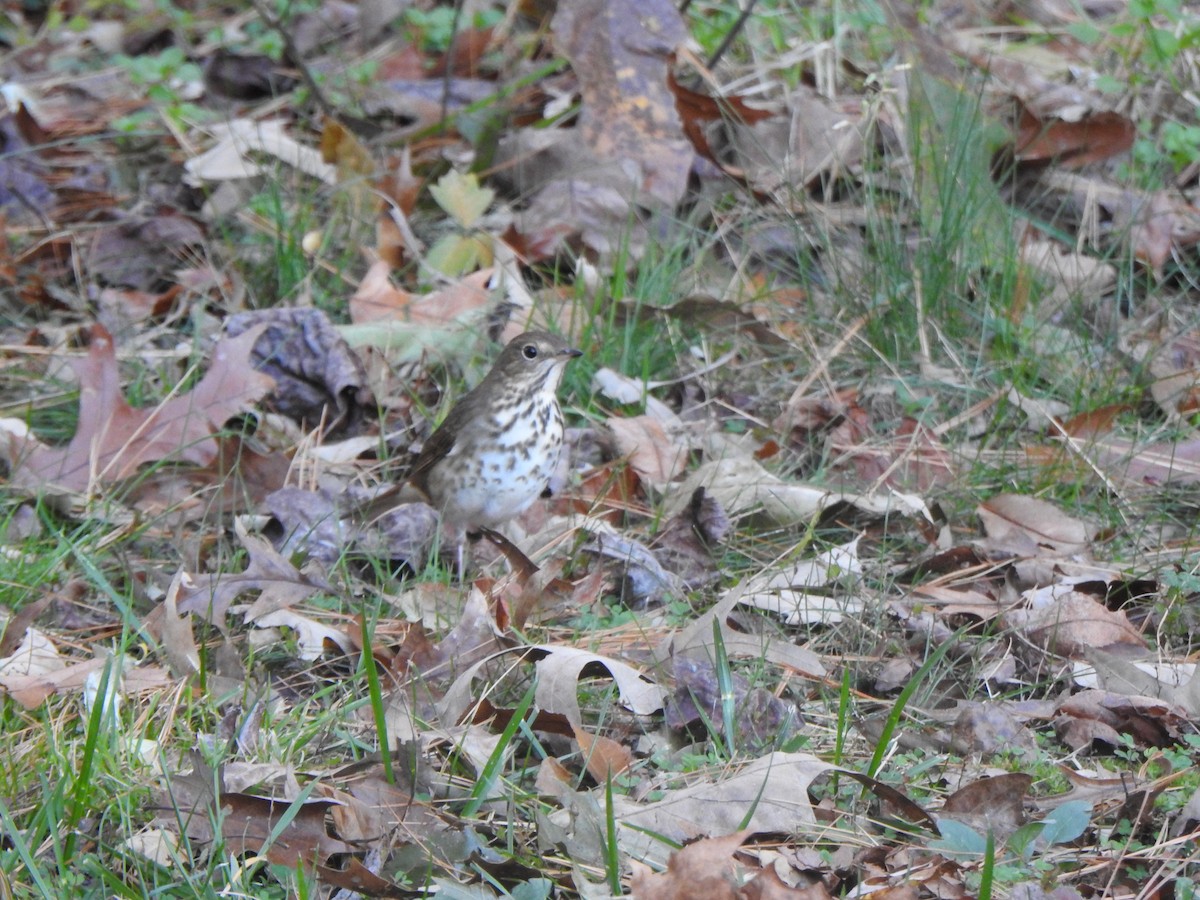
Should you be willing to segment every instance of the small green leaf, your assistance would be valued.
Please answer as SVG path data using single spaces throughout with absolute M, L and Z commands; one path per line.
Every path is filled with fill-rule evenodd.
M 1081 21 L 1076 23 L 1069 24 L 1066 29 L 1069 34 L 1077 40 L 1084 44 L 1091 45 L 1097 44 L 1104 35 L 1103 31 L 1090 22 Z
M 1009 837 L 1007 843 L 1008 849 L 1023 859 L 1027 861 L 1032 854 L 1036 840 L 1044 830 L 1044 825 L 1042 821 L 1028 823 L 1015 830 Z
M 435 201 L 464 228 L 472 227 L 492 203 L 495 197 L 495 191 L 479 185 L 478 180 L 474 174 L 464 174 L 451 170 L 429 189 Z
M 1048 844 L 1058 844 L 1070 842 L 1082 835 L 1089 825 L 1092 808 L 1091 804 L 1081 800 L 1065 802 L 1049 814 L 1042 821 L 1044 828 L 1041 838 Z
M 930 843 L 930 848 L 944 855 L 950 856 L 967 855 L 982 855 L 986 852 L 988 841 L 983 835 L 963 823 L 947 818 L 939 818 L 937 824 L 943 839 Z
M 442 237 L 430 248 L 425 257 L 426 264 L 435 270 L 451 277 L 458 277 L 491 264 L 493 256 L 491 245 L 481 235 L 467 235 L 449 234 Z

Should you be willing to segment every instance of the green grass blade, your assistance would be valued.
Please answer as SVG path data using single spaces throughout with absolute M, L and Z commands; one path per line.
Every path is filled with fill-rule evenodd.
M 506 752 L 513 738 L 533 703 L 537 683 L 533 681 L 513 712 L 496 746 L 485 765 L 475 785 L 470 798 L 464 806 L 463 817 L 469 817 L 475 815 L 485 802 L 493 787 L 498 780 Z
M 894 703 L 880 735 L 875 751 L 869 764 L 866 774 L 872 777 L 876 776 L 881 766 L 889 745 L 909 700 L 931 671 L 945 656 L 951 647 L 955 645 L 966 629 L 959 629 L 931 654 L 909 680 Z
M 368 625 L 367 618 L 364 614 L 361 618 L 362 648 L 362 665 L 367 682 L 370 701 L 386 780 L 390 784 L 395 784 L 395 777 L 392 764 L 392 756 L 387 732 L 386 711 L 384 706 L 380 681 L 372 650 L 371 630 Z

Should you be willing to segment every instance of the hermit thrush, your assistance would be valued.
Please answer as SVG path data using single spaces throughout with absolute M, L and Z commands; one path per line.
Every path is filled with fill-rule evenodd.
M 410 473 L 410 482 L 424 492 L 449 526 L 468 531 L 495 527 L 524 511 L 543 493 L 558 466 L 563 441 L 564 425 L 556 393 L 568 361 L 583 354 L 559 338 L 544 331 L 525 332 L 509 342 L 486 377 L 457 403 L 425 443 Z

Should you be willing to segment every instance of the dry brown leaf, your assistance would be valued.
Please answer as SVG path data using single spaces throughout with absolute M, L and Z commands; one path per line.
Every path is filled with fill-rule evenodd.
M 267 859 L 276 864 L 294 869 L 300 866 L 308 867 L 317 862 L 326 862 L 333 854 L 350 854 L 355 847 L 327 834 L 325 816 L 333 804 L 328 800 L 306 800 L 294 811 L 292 802 L 225 791 L 219 797 L 221 831 L 230 853 L 265 853 Z M 293 811 L 295 816 L 284 826 L 281 821 L 286 813 Z
M 89 676 L 102 672 L 109 662 L 105 657 L 99 657 L 69 664 L 62 668 L 38 674 L 22 675 L 10 675 L 0 674 L 0 688 L 28 710 L 41 705 L 49 696 L 56 693 L 83 690 Z M 164 687 L 170 683 L 170 678 L 165 671 L 154 665 L 126 666 L 122 677 L 124 693 L 130 693 Z
M 1006 624 L 1022 632 L 1032 641 L 1057 654 L 1082 658 L 1089 650 L 1118 644 L 1145 647 L 1145 639 L 1130 623 L 1124 613 L 1111 611 L 1091 597 L 1063 584 L 1027 592 L 1032 608 L 1012 610 L 1004 618 Z
M 1080 168 L 1125 152 L 1132 146 L 1137 130 L 1134 123 L 1119 113 L 1107 111 L 1086 112 L 1072 120 L 1040 118 L 1027 108 L 1022 107 L 1019 116 L 1014 152 L 1015 158 L 1023 162 L 1053 161 L 1057 164 L 1069 168 Z
M 285 133 L 286 124 L 282 119 L 260 120 L 240 118 L 227 122 L 213 124 L 209 130 L 217 141 L 210 149 L 184 163 L 185 179 L 191 185 L 198 186 L 206 181 L 220 181 L 256 177 L 267 173 L 268 169 L 253 160 L 253 156 L 262 153 L 274 158 L 330 185 L 337 184 L 337 167 L 323 161 L 318 150 L 300 144 Z
M 733 855 L 749 835 L 749 831 L 741 831 L 723 837 L 701 839 L 671 854 L 666 872 L 654 873 L 640 867 L 634 871 L 630 895 L 637 900 L 737 900 L 740 880 L 737 873 L 740 867 L 733 859 Z
M 946 799 L 941 813 L 982 833 L 992 832 L 1005 838 L 1025 822 L 1024 801 L 1034 778 L 1026 773 L 1007 773 L 1002 775 L 981 778 L 959 789 Z
M 1139 747 L 1165 747 L 1174 744 L 1190 719 L 1186 710 L 1165 701 L 1144 697 L 1118 695 L 1099 690 L 1086 690 L 1065 699 L 1058 707 L 1058 718 L 1053 722 L 1060 738 L 1075 750 L 1087 748 L 1096 740 L 1114 747 L 1122 746 L 1121 735 L 1130 735 Z
M 414 299 L 414 295 L 391 284 L 389 276 L 391 267 L 387 261 L 379 260 L 372 264 L 349 301 L 349 311 L 350 321 L 355 324 L 384 320 L 405 319 Z
M 574 647 L 554 645 L 531 645 L 518 650 L 537 665 L 538 675 L 535 700 L 542 710 L 563 715 L 571 722 L 581 722 L 578 696 L 580 679 L 585 676 L 606 675 L 616 683 L 622 703 L 636 715 L 650 715 L 662 708 L 666 693 L 662 687 L 646 679 L 634 668 L 617 660 Z M 474 665 L 459 676 L 447 691 L 439 708 L 443 721 L 458 721 L 475 700 L 473 682 L 491 659 L 513 652 L 505 650 L 489 659 Z
M 787 94 L 785 112 L 762 121 L 734 126 L 733 136 L 734 158 L 755 190 L 770 195 L 778 192 L 779 201 L 790 207 L 796 203 L 796 185 L 810 186 L 820 179 L 834 179 L 844 177 L 861 164 L 863 147 L 862 103 L 857 99 L 840 102 L 832 101 L 805 84 L 799 84 Z
M 844 502 L 865 513 L 878 515 L 897 514 L 930 517 L 924 501 L 914 495 L 891 492 L 866 495 L 832 491 L 796 482 L 788 482 L 769 472 L 754 459 L 746 457 L 728 457 L 703 463 L 682 481 L 673 483 L 664 506 L 665 515 L 676 515 L 687 507 L 696 489 L 703 487 L 732 515 L 760 509 L 771 520 L 782 525 L 806 524 L 822 512 Z
M 610 417 L 607 421 L 607 425 L 612 433 L 619 453 L 628 458 L 631 466 L 650 485 L 658 489 L 672 481 L 685 470 L 687 461 L 687 448 L 676 443 L 669 438 L 661 424 L 651 416 L 643 415 L 630 418 Z
M 664 661 L 692 650 L 704 653 L 710 658 L 715 658 L 713 621 L 718 621 L 727 654 L 732 658 L 765 659 L 779 665 L 819 678 L 825 677 L 827 673 L 819 656 L 809 649 L 799 646 L 791 640 L 775 638 L 768 634 L 749 634 L 731 627 L 728 621 L 732 611 L 740 600 L 739 590 L 733 589 L 708 611 L 697 617 L 686 627 L 667 638 L 655 652 L 656 660 Z
M 397 322 L 411 325 L 464 327 L 481 315 L 491 301 L 488 286 L 495 273 L 492 268 L 471 273 L 447 288 L 430 294 L 418 296 L 393 287 L 389 279 L 390 266 L 382 261 L 377 261 L 370 268 L 350 301 L 351 320 L 356 324 Z
M 225 630 L 227 626 L 225 618 L 232 601 L 245 591 L 258 591 L 259 595 L 244 615 L 249 622 L 275 611 L 287 608 L 319 591 L 334 591 L 323 579 L 307 576 L 285 559 L 262 537 L 249 533 L 238 523 L 239 538 L 251 557 L 243 573 L 208 575 L 194 579 L 194 583 L 183 583 L 179 594 L 178 611 L 181 615 L 193 613 Z
M 580 747 L 587 770 L 598 783 L 604 784 L 629 769 L 635 760 L 632 751 L 618 742 L 602 735 L 594 735 L 578 724 L 571 723 L 575 738 Z
M 1074 554 L 1086 551 L 1095 529 L 1091 526 L 1064 513 L 1051 503 L 1034 497 L 1011 494 L 999 494 L 980 505 L 977 510 L 985 530 L 989 547 L 1005 552 L 1025 556 L 1035 556 L 1050 553 Z
M 808 796 L 809 787 L 814 779 L 837 768 L 810 754 L 774 752 L 753 761 L 723 781 L 703 782 L 678 790 L 668 790 L 660 801 L 641 805 L 625 798 L 614 799 L 622 846 L 636 858 L 643 848 L 648 853 L 655 840 L 647 834 L 664 835 L 676 841 L 715 834 L 728 834 L 743 824 L 753 832 L 797 832 L 816 825 L 816 816 Z
M 220 449 L 214 433 L 270 391 L 274 381 L 249 365 L 250 353 L 263 328 L 252 329 L 235 338 L 225 338 L 215 347 L 208 372 L 190 393 L 173 397 L 154 408 L 134 409 L 124 400 L 112 338 L 102 326 L 92 327 L 88 357 L 71 361 L 81 384 L 79 419 L 75 435 L 66 448 L 51 448 L 29 439 L 15 445 L 13 483 L 27 489 L 51 485 L 81 493 L 95 482 L 112 482 L 128 477 L 144 464 L 166 460 L 186 461 L 203 467 L 215 461 Z

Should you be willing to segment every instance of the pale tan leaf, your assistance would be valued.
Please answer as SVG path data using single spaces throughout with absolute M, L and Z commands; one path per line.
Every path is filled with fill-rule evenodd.
M 1049 502 L 1034 497 L 1012 494 L 999 494 L 980 505 L 977 510 L 986 532 L 989 546 L 1020 555 L 1036 556 L 1050 552 L 1074 554 L 1086 551 L 1095 529 L 1087 524 L 1066 514 Z
M 1074 590 L 1068 585 L 1058 585 L 1026 593 L 1032 608 L 1012 610 L 1003 617 L 1006 623 L 1024 633 L 1030 640 L 1058 654 L 1079 657 L 1091 649 L 1123 644 L 1144 647 L 1146 641 L 1129 622 L 1124 613 L 1111 611 L 1091 597 Z M 1046 597 L 1048 602 L 1040 602 L 1040 597 Z
M 752 831 L 793 833 L 815 827 L 818 822 L 807 792 L 814 778 L 838 768 L 812 755 L 803 753 L 773 752 L 750 763 L 728 778 L 701 782 L 683 789 L 666 791 L 662 800 L 642 805 L 622 797 L 614 797 L 622 849 L 638 859 L 654 839 L 647 834 L 664 835 L 673 840 L 684 841 L 695 837 L 730 834 L 744 826 Z

